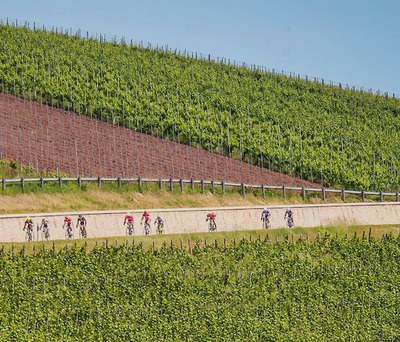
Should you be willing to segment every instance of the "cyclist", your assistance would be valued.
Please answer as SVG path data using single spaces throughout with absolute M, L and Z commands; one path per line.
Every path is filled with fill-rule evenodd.
M 217 229 L 216 220 L 215 222 L 216 216 L 216 214 L 212 212 L 207 214 L 206 222 L 210 221 L 211 224 L 211 221 L 214 227 L 214 229 Z
M 127 212 L 125 216 L 124 222 L 124 226 L 127 222 L 128 223 L 127 227 L 127 234 L 132 235 L 133 231 L 134 218 L 132 214 L 128 212 Z
M 40 226 L 40 229 L 43 230 L 43 233 L 46 239 L 48 239 L 50 235 L 49 228 L 50 227 L 49 224 L 48 220 L 45 218 L 43 218 Z
M 141 223 L 142 225 L 143 219 L 145 220 L 145 224 L 148 223 L 146 224 L 150 225 L 150 217 L 149 213 L 145 210 L 142 216 Z
M 126 216 L 125 214 L 124 225 L 128 222 L 129 223 L 133 226 L 134 218 L 132 214 L 128 212 L 127 212 Z
M 266 208 L 265 207 L 261 215 L 261 219 L 263 222 L 264 223 L 264 227 L 265 229 L 269 226 L 270 222 L 271 215 L 270 211 Z
M 86 218 L 82 215 L 80 214 L 78 217 L 76 228 L 78 228 L 78 224 L 80 227 L 80 229 L 82 236 L 86 238 L 87 234 L 86 227 L 87 223 Z
M 23 231 L 25 231 L 25 229 L 32 231 L 33 231 L 34 224 L 33 220 L 29 217 L 27 217 L 25 222 L 24 224 Z
M 66 216 L 65 215 L 64 223 L 62 228 L 64 229 L 66 226 L 68 234 L 70 236 L 71 236 L 72 230 L 72 219 L 70 217 Z
M 155 219 L 154 224 L 157 224 L 157 230 L 159 234 L 160 232 L 160 234 L 164 232 L 164 222 L 163 218 L 159 215 L 157 215 L 156 220 Z
M 294 214 L 292 210 L 289 208 L 288 208 L 285 213 L 284 217 L 285 221 L 287 217 L 288 219 L 288 224 L 289 222 L 291 227 L 292 226 L 294 221 L 293 218 Z

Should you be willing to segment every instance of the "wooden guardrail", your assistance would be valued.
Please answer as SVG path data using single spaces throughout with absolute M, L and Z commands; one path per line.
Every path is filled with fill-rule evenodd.
M 347 195 L 358 195 L 363 202 L 367 196 L 379 196 L 380 201 L 383 202 L 385 197 L 394 197 L 395 202 L 399 202 L 399 192 L 368 191 L 360 190 L 333 189 L 329 188 L 314 188 L 286 186 L 248 184 L 242 183 L 233 183 L 221 181 L 207 180 L 182 179 L 170 178 L 143 178 L 139 177 L 133 178 L 125 178 L 79 177 L 42 177 L 38 178 L 26 178 L 2 179 L 2 190 L 5 190 L 8 184 L 20 184 L 23 189 L 27 183 L 39 183 L 42 189 L 46 183 L 57 183 L 61 188 L 64 182 L 76 182 L 80 188 L 83 182 L 96 182 L 100 189 L 103 182 L 113 182 L 117 183 L 118 187 L 122 187 L 122 183 L 137 183 L 140 189 L 144 183 L 157 183 L 161 190 L 166 183 L 172 192 L 176 184 L 182 193 L 184 190 L 184 184 L 189 185 L 193 191 L 196 185 L 201 187 L 202 193 L 205 193 L 205 185 L 210 186 L 213 194 L 215 190 L 219 186 L 224 194 L 227 187 L 235 187 L 240 188 L 243 195 L 246 195 L 246 189 L 260 189 L 264 198 L 267 190 L 281 191 L 285 199 L 287 191 L 291 191 L 300 192 L 302 197 L 305 198 L 307 193 L 320 193 L 323 200 L 325 200 L 328 194 L 332 194 L 341 195 L 342 200 L 345 201 Z

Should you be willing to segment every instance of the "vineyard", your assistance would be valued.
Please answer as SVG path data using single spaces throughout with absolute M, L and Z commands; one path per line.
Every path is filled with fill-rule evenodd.
M 77 247 L 53 254 L 53 250 L 39 251 L 34 255 L 27 255 L 23 252 L 0 254 L 0 308 L 0 339 L 5 340 L 119 341 L 123 340 L 154 341 L 382 341 L 396 341 L 400 333 L 400 325 L 398 319 L 400 277 L 399 273 L 400 239 L 387 235 L 380 240 L 364 238 L 345 239 L 326 236 L 312 241 L 303 237 L 298 240 L 237 240 L 216 245 L 199 241 L 188 250 L 186 245 L 168 246 L 147 250 L 138 245 L 95 247 L 91 253 Z
M 398 189 L 400 101 L 393 96 L 328 84 L 323 80 L 302 79 L 295 75 L 283 75 L 257 67 L 248 68 L 236 65 L 225 59 L 215 60 L 195 54 L 179 53 L 166 48 L 137 46 L 123 40 L 108 42 L 101 36 L 82 36 L 79 31 L 74 35 L 69 31 L 47 30 L 3 24 L 0 27 L 0 71 L 2 92 L 82 115 L 86 115 L 121 127 L 130 128 L 137 132 L 203 149 L 213 154 L 223 156 L 325 185 L 370 190 Z M 138 176 L 138 172 L 129 167 L 130 176 Z

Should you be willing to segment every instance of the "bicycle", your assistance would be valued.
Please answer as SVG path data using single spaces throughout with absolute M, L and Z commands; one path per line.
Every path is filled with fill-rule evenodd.
M 164 231 L 164 223 L 160 222 L 158 223 L 157 224 L 157 232 L 158 234 L 162 234 Z
M 293 218 L 292 218 L 288 216 L 287 215 L 286 222 L 286 228 L 290 228 L 294 227 L 294 222 Z
M 129 236 L 133 235 L 134 233 L 133 223 L 129 221 L 127 223 L 126 231 L 126 235 Z
M 79 230 L 80 238 L 85 238 L 86 240 L 87 236 L 87 232 L 85 227 L 82 223 L 80 226 L 80 232 Z
M 151 228 L 149 223 L 147 222 L 145 222 L 144 225 L 144 235 L 150 235 L 151 231 Z
M 262 221 L 262 229 L 270 229 L 271 227 L 271 223 L 269 219 L 270 218 L 263 218 Z
M 209 230 L 210 232 L 215 231 L 217 231 L 217 227 L 215 221 L 213 219 L 209 219 Z
M 25 236 L 25 240 L 28 242 L 33 241 L 34 239 L 34 234 L 33 229 L 32 227 L 28 227 L 26 230 Z
M 72 227 L 68 226 L 66 229 L 65 234 L 65 238 L 66 240 L 70 240 L 74 239 L 74 235 Z
M 48 241 L 50 238 L 50 232 L 48 227 L 43 227 L 41 235 L 42 235 L 42 240 L 44 240 Z

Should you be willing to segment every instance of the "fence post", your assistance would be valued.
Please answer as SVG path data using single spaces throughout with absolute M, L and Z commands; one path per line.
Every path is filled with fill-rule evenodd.
M 162 178 L 159 178 L 159 189 L 162 190 L 163 185 Z
M 24 178 L 21 178 L 21 186 L 23 190 L 25 187 L 25 183 Z
M 222 180 L 221 184 L 223 195 L 225 195 L 225 182 L 223 181 Z
M 81 178 L 82 177 L 78 177 L 78 186 L 80 189 L 82 185 Z
M 306 191 L 304 186 L 302 186 L 302 191 L 301 189 L 302 193 L 302 197 L 304 201 L 306 197 Z
M 205 192 L 204 178 L 203 180 L 202 178 L 201 183 L 201 189 L 203 195 Z
M 241 186 L 242 195 L 245 196 L 246 194 L 245 185 L 242 181 Z
M 97 181 L 98 185 L 98 188 L 102 188 L 101 187 L 102 182 L 101 177 L 98 177 Z
M 342 201 L 345 202 L 346 198 L 346 195 L 345 190 L 346 189 L 342 188 L 341 197 L 342 197 Z
M 215 189 L 214 180 L 212 180 L 211 183 L 212 194 L 214 195 L 215 193 Z
M 325 203 L 326 197 L 326 191 L 324 187 L 322 189 L 322 198 Z
M 265 185 L 263 184 L 261 186 L 262 192 L 262 196 L 264 199 L 266 194 L 265 191 Z
M 139 190 L 141 193 L 142 189 L 142 180 L 140 176 L 138 179 L 138 184 Z
M 365 202 L 365 192 L 363 188 L 361 191 L 361 193 L 362 201 Z
M 184 191 L 183 180 L 181 177 L 180 182 L 180 191 L 183 192 Z
M 5 190 L 6 186 L 6 181 L 3 177 L 2 182 L 2 190 Z
M 171 176 L 170 181 L 170 191 L 173 192 L 173 179 Z
M 384 192 L 380 191 L 380 202 L 383 202 L 383 193 Z
M 44 184 L 44 182 L 43 177 L 40 177 L 40 186 L 43 190 Z
M 122 184 L 121 181 L 121 177 L 118 177 L 117 181 L 118 185 L 119 189 L 120 188 Z
M 191 178 L 191 190 L 194 191 L 194 180 L 195 179 Z
M 62 187 L 63 183 L 62 177 L 59 177 L 58 182 L 59 180 L 59 187 Z
M 282 190 L 283 198 L 286 199 L 286 188 L 284 184 L 282 187 Z

